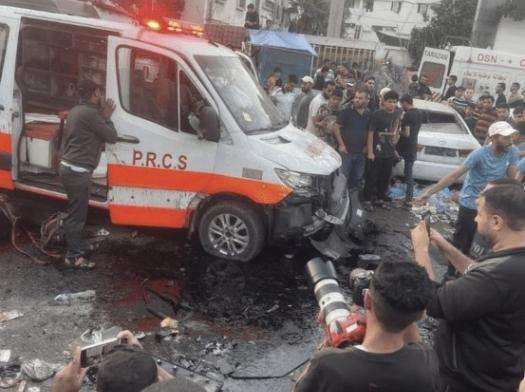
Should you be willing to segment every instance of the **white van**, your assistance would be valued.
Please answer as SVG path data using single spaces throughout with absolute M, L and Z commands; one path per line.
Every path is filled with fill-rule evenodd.
M 58 199 L 67 198 L 55 170 L 60 158 L 61 130 L 67 113 L 77 102 L 75 87 L 80 79 L 89 78 L 105 86 L 105 96 L 114 100 L 117 107 L 111 119 L 121 137 L 118 143 L 106 146 L 101 163 L 94 174 L 90 205 L 108 210 L 111 222 L 121 225 L 176 228 L 185 228 L 197 233 L 205 250 L 211 254 L 229 259 L 247 261 L 255 257 L 268 242 L 312 235 L 333 227 L 350 224 L 350 201 L 346 190 L 333 191 L 335 173 L 342 163 L 339 154 L 319 139 L 297 129 L 283 118 L 236 54 L 227 48 L 199 37 L 203 31 L 197 26 L 172 21 L 166 26 L 156 21 L 148 21 L 142 26 L 95 18 L 88 3 L 68 14 L 45 11 L 45 5 L 53 0 L 42 0 L 38 10 L 0 6 L 0 189 L 27 191 Z M 206 129 L 200 128 L 199 115 L 203 106 L 208 114 Z
M 447 75 L 456 75 L 458 79 L 458 85 L 474 88 L 476 98 L 485 93 L 495 94 L 496 84 L 503 82 L 507 87 L 507 95 L 511 84 L 517 82 L 525 87 L 525 55 L 514 54 L 470 47 L 456 46 L 449 51 L 440 49 L 425 48 L 420 66 L 419 74 L 427 77 L 432 91 L 441 94 L 445 91 Z

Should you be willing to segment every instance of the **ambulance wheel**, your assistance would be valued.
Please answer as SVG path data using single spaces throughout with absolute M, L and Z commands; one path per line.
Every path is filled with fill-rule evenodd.
M 262 218 L 254 208 L 247 204 L 239 201 L 228 200 L 222 201 L 212 206 L 204 212 L 199 224 L 199 236 L 201 244 L 206 252 L 212 255 L 231 260 L 236 260 L 246 262 L 251 260 L 257 256 L 263 248 L 265 243 L 265 227 Z

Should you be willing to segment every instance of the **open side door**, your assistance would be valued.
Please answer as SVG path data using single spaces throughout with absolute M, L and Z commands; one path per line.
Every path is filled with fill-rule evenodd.
M 426 77 L 428 81 L 428 86 L 433 93 L 443 94 L 450 66 L 451 53 L 446 50 L 432 48 L 426 47 L 423 53 L 419 70 L 419 78 Z
M 200 138 L 194 128 L 196 116 L 203 104 L 218 109 L 206 90 L 187 64 L 172 51 L 134 40 L 111 36 L 108 39 L 107 79 L 106 95 L 115 101 L 116 107 L 112 120 L 119 134 L 128 136 L 128 141 L 106 146 L 108 164 L 109 210 L 112 223 L 141 226 L 182 228 L 188 225 L 193 201 L 206 187 L 213 175 L 218 143 Z
M 21 20 L 0 16 L 0 131 L 0 188 L 14 190 L 13 175 L 13 167 L 15 172 L 18 165 L 17 158 L 17 154 L 18 136 L 23 128 L 22 113 L 22 100 L 20 95 L 20 91 L 16 86 L 15 77 L 16 69 L 16 59 L 18 39 Z

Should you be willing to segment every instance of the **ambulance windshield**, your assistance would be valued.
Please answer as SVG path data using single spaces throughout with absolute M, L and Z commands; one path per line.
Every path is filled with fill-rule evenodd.
M 203 56 L 199 55 L 194 57 L 219 94 L 242 129 L 247 134 L 251 134 L 274 131 L 283 127 L 288 123 L 284 117 L 261 87 L 256 82 L 250 72 L 237 56 L 233 57 L 223 56 Z

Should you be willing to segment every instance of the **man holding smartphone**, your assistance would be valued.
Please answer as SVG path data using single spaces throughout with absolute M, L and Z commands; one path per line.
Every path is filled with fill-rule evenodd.
M 123 331 L 117 336 L 123 344 L 113 352 L 105 357 L 98 368 L 96 392 L 110 392 L 117 391 L 138 392 L 156 383 L 175 378 L 158 366 L 153 358 L 148 354 L 142 351 L 142 346 L 135 336 L 129 331 Z M 88 369 L 81 366 L 81 350 L 79 347 L 75 352 L 73 361 L 56 374 L 53 380 L 51 392 L 79 392 L 81 388 Z
M 428 315 L 441 320 L 435 339 L 436 352 L 440 363 L 440 375 L 444 384 L 442 390 L 449 392 L 472 391 L 490 392 L 505 391 L 516 391 L 523 376 L 525 348 L 525 274 L 525 191 L 517 185 L 501 185 L 485 190 L 477 199 L 477 213 L 475 220 L 479 234 L 491 244 L 491 252 L 475 262 L 447 241 L 436 231 L 431 228 L 429 236 L 425 222 L 412 231 L 412 240 L 416 263 L 424 267 L 432 279 L 438 282 L 428 253 L 431 244 L 437 247 L 461 275 L 458 279 L 447 282 L 436 288 L 433 298 L 427 310 Z

